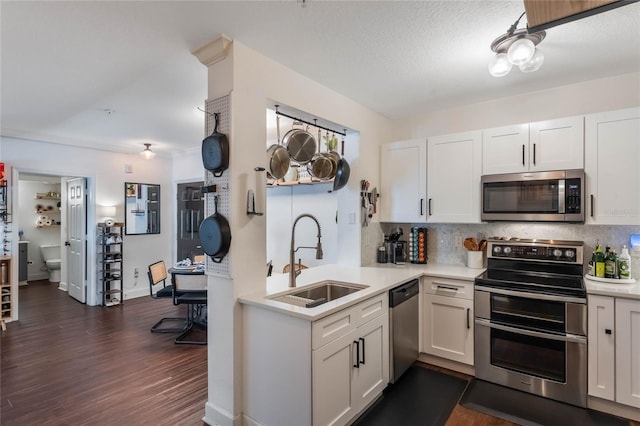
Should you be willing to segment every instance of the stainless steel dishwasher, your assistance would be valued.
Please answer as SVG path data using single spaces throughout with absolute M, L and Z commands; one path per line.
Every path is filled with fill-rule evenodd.
M 390 355 L 390 383 L 394 383 L 414 362 L 418 357 L 419 350 L 418 346 L 419 342 L 418 329 L 419 316 L 418 303 L 419 284 L 417 279 L 415 279 L 392 289 L 389 294 L 390 314 L 390 342 L 391 346 Z

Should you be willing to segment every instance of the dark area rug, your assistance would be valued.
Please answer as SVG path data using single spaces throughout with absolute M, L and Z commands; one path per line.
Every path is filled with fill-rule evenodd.
M 470 409 L 482 412 L 515 423 L 526 426 L 564 426 L 569 425 L 592 426 L 607 426 L 628 425 L 627 421 L 598 411 L 582 408 L 548 399 L 480 380 L 473 379 L 465 391 L 460 401 L 460 405 Z
M 354 424 L 358 426 L 394 426 L 401 425 L 405 426 L 422 425 L 444 425 L 450 414 L 456 405 L 468 382 L 462 379 L 422 367 L 414 365 L 394 384 L 388 387 L 379 401 L 359 417 Z

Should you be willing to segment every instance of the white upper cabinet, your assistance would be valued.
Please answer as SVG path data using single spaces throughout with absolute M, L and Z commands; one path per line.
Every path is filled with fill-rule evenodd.
M 425 138 L 387 143 L 381 146 L 380 177 L 380 222 L 394 222 L 413 223 L 426 222 L 427 152 L 427 142 Z
M 482 174 L 495 174 L 521 172 L 528 171 L 529 157 L 529 124 L 516 125 L 489 129 L 482 131 Z
M 529 127 L 530 142 L 529 147 L 529 171 L 541 171 L 575 169 L 582 169 L 584 165 L 584 116 L 572 117 L 531 123 Z
M 427 147 L 427 223 L 480 223 L 480 191 L 482 136 L 481 131 L 475 131 L 428 138 Z
M 586 223 L 591 224 L 618 225 L 640 225 L 640 108 L 628 109 L 588 115 L 585 120 L 585 168 L 587 187 L 585 192 L 587 209 Z
M 573 117 L 488 129 L 482 131 L 482 174 L 493 174 L 572 169 L 582 169 L 584 165 L 584 120 L 582 116 Z

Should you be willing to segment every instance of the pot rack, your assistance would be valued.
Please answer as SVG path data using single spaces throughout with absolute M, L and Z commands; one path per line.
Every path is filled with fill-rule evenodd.
M 316 124 L 314 119 L 314 123 L 298 118 L 294 116 L 283 113 L 278 111 L 279 105 L 275 105 L 275 111 L 276 115 L 282 116 L 293 120 L 302 123 L 327 131 L 344 136 L 346 136 L 346 129 L 342 132 Z

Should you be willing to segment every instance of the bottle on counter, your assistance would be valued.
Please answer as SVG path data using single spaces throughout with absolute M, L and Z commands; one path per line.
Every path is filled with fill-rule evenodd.
M 622 279 L 627 279 L 631 278 L 631 257 L 628 250 L 627 246 L 623 245 L 620 255 L 618 257 L 617 263 L 619 278 Z
M 596 277 L 605 278 L 605 257 L 601 247 L 598 242 L 596 249 L 593 262 L 594 264 L 594 274 Z
M 615 250 L 611 248 L 607 248 L 605 260 L 605 278 L 613 279 L 618 278 L 617 269 L 617 256 Z

